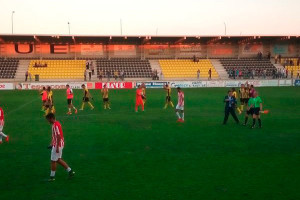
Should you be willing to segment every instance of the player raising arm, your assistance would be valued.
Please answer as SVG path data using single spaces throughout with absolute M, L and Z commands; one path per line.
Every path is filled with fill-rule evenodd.
M 175 110 L 176 114 L 178 118 L 177 122 L 182 122 L 183 124 L 184 120 L 184 94 L 180 87 L 177 87 L 178 97 L 178 103 Z M 181 112 L 181 116 L 180 114 Z
M 47 148 L 51 148 L 51 170 L 50 177 L 49 181 L 54 181 L 55 179 L 56 167 L 57 163 L 64 167 L 64 168 L 68 173 L 71 178 L 73 175 L 74 177 L 75 173 L 62 158 L 62 153 L 64 146 L 64 138 L 62 129 L 61 125 L 57 120 L 56 122 L 55 116 L 53 113 L 49 113 L 46 117 L 47 121 L 52 125 L 52 138 L 51 145 Z
M 101 91 L 103 100 L 104 108 L 105 109 L 111 109 L 110 107 L 109 96 L 109 92 L 107 87 L 105 83 L 104 85 L 103 88 Z
M 4 125 L 4 113 L 2 108 L 0 106 L 0 144 L 2 144 L 2 139 L 3 137 L 6 138 L 6 142 L 9 142 L 9 136 L 4 134 L 2 131 L 3 131 Z
M 168 106 L 169 105 L 172 107 L 174 107 L 173 102 L 171 100 L 171 88 L 168 83 L 164 86 L 164 90 L 166 91 L 166 100 L 164 108 L 165 110 Z
M 75 114 L 77 114 L 77 109 L 74 107 L 73 102 L 74 95 L 73 91 L 67 83 L 66 87 L 67 91 L 66 89 L 67 102 L 68 106 L 68 110 L 67 114 L 70 115 L 72 114 L 72 107 L 74 110 Z
M 94 107 L 90 102 L 90 98 L 92 98 L 92 97 L 89 91 L 84 84 L 82 84 L 83 94 L 84 94 L 83 99 L 82 105 L 80 110 L 83 110 L 86 102 L 90 107 L 92 111 L 94 109 Z

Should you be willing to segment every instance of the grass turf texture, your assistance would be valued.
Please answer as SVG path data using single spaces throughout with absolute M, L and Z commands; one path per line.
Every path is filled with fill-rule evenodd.
M 66 172 L 59 165 L 56 175 L 56 182 L 48 183 L 42 181 L 50 176 L 50 151 L 46 149 L 51 139 L 51 129 L 40 112 L 41 102 L 37 91 L 0 91 L 0 104 L 4 109 L 6 116 L 4 132 L 11 136 L 10 144 L 4 142 L 0 147 L 0 199 L 52 199 L 131 199 L 167 199 L 223 199 L 238 200 L 242 199 L 295 200 L 300 198 L 300 173 L 299 169 L 300 141 L 299 132 L 300 110 L 300 87 L 275 88 L 259 88 L 260 95 L 270 113 L 262 116 L 263 129 L 252 129 L 235 124 L 231 116 L 226 126 L 222 125 L 224 106 L 223 99 L 227 91 L 227 88 L 211 89 L 182 89 L 185 93 L 185 113 L 186 123 L 176 124 L 176 117 L 173 109 L 163 110 L 165 93 L 162 89 L 147 89 L 147 100 L 145 113 L 134 113 L 135 90 L 110 90 L 111 110 L 103 110 L 101 98 L 98 91 L 90 90 L 94 97 L 95 110 L 90 111 L 88 107 L 76 115 L 67 116 L 65 91 L 54 91 L 54 99 L 57 112 L 57 119 L 62 123 L 65 139 L 65 146 L 63 157 L 77 173 L 73 180 L 68 180 Z M 75 90 L 74 104 L 78 109 L 81 102 L 82 91 Z M 176 93 L 173 89 L 173 102 L 177 101 Z M 238 117 L 243 121 L 243 116 Z M 253 120 L 249 119 L 249 125 Z

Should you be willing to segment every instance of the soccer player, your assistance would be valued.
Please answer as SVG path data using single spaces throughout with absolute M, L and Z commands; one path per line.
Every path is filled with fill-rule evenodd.
M 43 89 L 41 93 L 40 94 L 42 97 L 42 107 L 41 111 L 44 112 L 45 112 L 46 108 L 46 104 L 47 102 L 48 96 L 47 92 L 46 87 L 43 87 Z
M 223 123 L 224 125 L 226 124 L 228 120 L 229 115 L 230 113 L 238 125 L 239 121 L 239 119 L 237 117 L 235 112 L 236 100 L 234 96 L 233 97 L 232 92 L 230 89 L 228 92 L 228 96 L 227 94 L 224 99 L 225 105 L 225 114 Z
M 2 139 L 3 137 L 6 138 L 6 142 L 9 142 L 9 136 L 4 134 L 2 131 L 3 131 L 4 125 L 4 112 L 2 108 L 0 106 L 0 144 L 2 144 Z
M 68 110 L 67 114 L 70 115 L 72 114 L 72 109 L 74 109 L 75 114 L 77 114 L 77 110 L 73 104 L 73 99 L 74 95 L 73 91 L 67 83 L 66 87 L 67 91 L 66 89 L 67 102 L 68 106 Z
M 144 97 L 142 87 L 144 86 L 140 85 L 136 91 L 136 101 L 135 108 L 135 112 L 138 112 L 138 107 L 140 106 L 142 107 L 142 111 L 144 111 L 144 108 L 143 95 Z
M 62 128 L 60 122 L 56 121 L 55 116 L 53 113 L 49 113 L 46 117 L 47 121 L 52 125 L 52 138 L 51 145 L 47 148 L 51 148 L 51 170 L 50 177 L 49 181 L 54 181 L 55 179 L 56 167 L 57 163 L 64 167 L 64 168 L 68 173 L 70 177 L 72 177 L 76 174 L 75 173 L 63 159 L 62 161 L 62 153 L 64 146 L 64 138 Z
M 257 118 L 259 123 L 259 128 L 261 128 L 262 127 L 261 122 L 260 115 L 260 111 L 262 111 L 262 99 L 258 96 L 258 92 L 256 91 L 254 91 L 253 96 L 253 102 L 254 100 L 253 105 L 254 105 L 253 114 L 253 121 L 251 129 L 255 128 L 256 120 Z
M 109 96 L 109 92 L 107 87 L 105 83 L 104 85 L 103 88 L 101 91 L 103 100 L 104 108 L 105 109 L 111 109 L 110 107 Z
M 164 87 L 164 88 L 166 92 L 166 100 L 164 108 L 165 110 L 168 106 L 169 105 L 172 107 L 174 107 L 173 102 L 171 100 L 171 86 L 170 88 L 169 83 L 167 83 Z
M 46 106 L 46 110 L 45 115 L 46 115 L 50 113 L 55 113 L 55 109 L 53 99 L 53 93 L 50 86 L 48 86 L 47 91 L 47 97 Z
M 255 90 L 253 85 L 251 85 L 249 89 L 249 97 L 254 97 Z
M 84 93 L 82 105 L 80 110 L 83 110 L 86 102 L 90 107 L 92 111 L 94 109 L 94 107 L 90 102 L 90 98 L 93 98 L 90 93 L 89 91 L 83 83 L 82 85 L 83 93 Z
M 146 88 L 145 83 L 142 83 L 142 88 L 141 86 L 143 94 L 142 97 L 144 105 L 145 105 L 146 101 Z
M 249 115 L 253 117 L 254 103 L 254 101 L 252 97 L 251 97 L 248 102 L 247 105 L 247 110 L 245 114 L 245 121 L 243 125 L 246 126 L 247 124 Z
M 236 100 L 238 97 L 237 93 L 235 89 L 235 88 L 232 88 L 232 95 Z M 242 113 L 238 106 L 237 105 L 235 106 L 237 110 L 239 113 L 240 115 Z
M 243 112 L 244 110 L 244 106 L 247 106 L 247 101 L 246 103 L 248 95 L 244 84 L 241 84 L 241 88 L 239 89 L 240 99 L 240 103 L 241 103 L 240 107 L 240 111 Z
M 177 122 L 182 122 L 183 124 L 184 120 L 184 94 L 180 87 L 177 87 L 178 97 L 178 101 L 175 111 L 178 118 Z M 180 114 L 181 112 L 181 116 Z

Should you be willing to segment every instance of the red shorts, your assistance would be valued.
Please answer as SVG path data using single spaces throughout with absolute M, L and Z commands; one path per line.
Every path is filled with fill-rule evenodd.
M 142 105 L 143 103 L 143 101 L 141 97 L 140 99 L 136 99 L 136 105 Z

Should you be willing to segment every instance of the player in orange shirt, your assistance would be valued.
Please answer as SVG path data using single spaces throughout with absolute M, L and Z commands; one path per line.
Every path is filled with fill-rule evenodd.
M 67 89 L 66 92 L 68 107 L 68 113 L 66 114 L 71 115 L 72 113 L 72 107 L 74 110 L 75 114 L 77 114 L 77 110 L 73 104 L 73 99 L 74 95 L 73 91 L 67 83 L 66 88 Z
M 45 112 L 46 108 L 46 104 L 48 99 L 48 96 L 47 91 L 45 87 L 43 87 L 43 89 L 41 93 L 40 94 L 42 97 L 42 107 L 41 111 L 44 112 Z
M 145 99 L 145 96 L 143 94 L 142 85 L 140 85 L 136 91 L 136 100 L 135 111 L 138 112 L 138 106 L 141 106 L 142 107 L 142 111 L 144 111 L 144 107 L 143 96 Z

